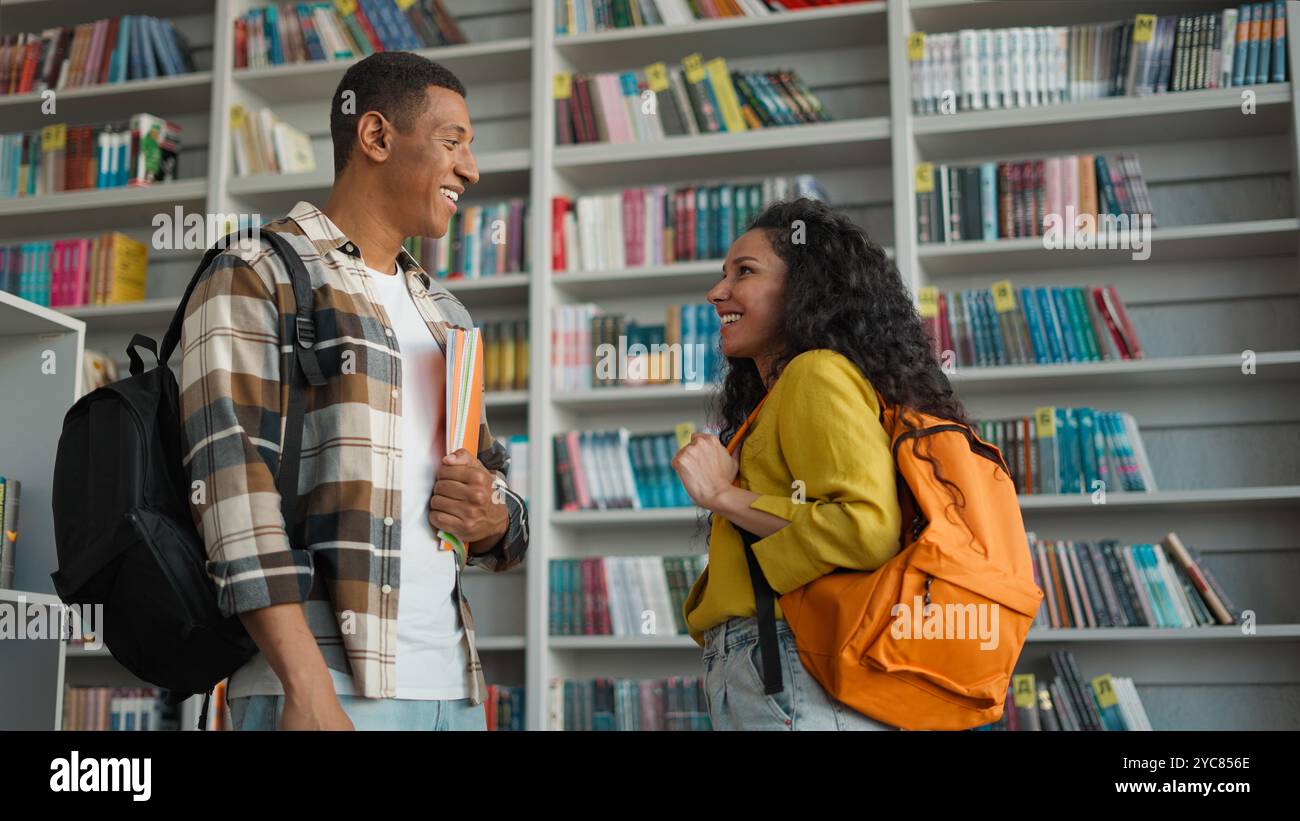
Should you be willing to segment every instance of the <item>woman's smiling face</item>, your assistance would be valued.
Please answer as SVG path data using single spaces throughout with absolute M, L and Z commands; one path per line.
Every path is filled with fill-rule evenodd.
M 783 314 L 782 296 L 787 270 L 786 264 L 775 252 L 764 231 L 751 229 L 733 242 L 723 266 L 723 277 L 709 290 L 707 297 L 721 319 L 720 346 L 724 356 L 764 360 L 777 350 Z

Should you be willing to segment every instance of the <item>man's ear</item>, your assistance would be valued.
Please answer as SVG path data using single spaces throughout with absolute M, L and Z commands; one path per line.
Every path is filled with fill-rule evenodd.
M 367 155 L 372 161 L 381 162 L 387 159 L 392 146 L 392 124 L 380 113 L 376 111 L 368 111 L 359 118 L 357 129 L 357 148 Z

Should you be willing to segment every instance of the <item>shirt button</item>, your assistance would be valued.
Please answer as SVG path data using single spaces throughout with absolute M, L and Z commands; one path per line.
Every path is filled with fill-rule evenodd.
M 381 592 L 385 595 L 392 593 L 392 588 L 390 584 L 384 584 L 381 588 Z
M 391 393 L 392 398 L 397 398 L 399 395 L 399 390 L 397 389 L 393 389 Z
M 391 517 L 385 517 L 384 522 L 385 527 L 391 527 L 394 523 L 394 519 L 390 516 Z
M 390 328 L 386 328 L 385 331 L 387 336 L 392 337 L 394 336 L 394 331 Z

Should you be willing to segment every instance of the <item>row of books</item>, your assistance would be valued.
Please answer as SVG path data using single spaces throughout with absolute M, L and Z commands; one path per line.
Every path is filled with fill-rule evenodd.
M 664 324 L 641 324 L 623 314 L 606 314 L 594 303 L 553 306 L 551 360 L 552 385 L 557 394 L 595 388 L 672 383 L 695 387 L 716 382 L 720 376 L 723 358 L 718 347 L 721 321 L 714 307 L 707 303 L 674 304 L 667 307 Z
M 316 169 L 315 157 L 310 137 L 304 132 L 279 119 L 270 109 L 264 108 L 254 113 L 249 112 L 241 105 L 231 105 L 230 120 L 235 176 L 242 177 L 263 174 L 285 174 L 310 172 Z
M 522 273 L 528 270 L 526 245 L 528 206 L 522 198 L 514 198 L 506 201 L 476 205 L 463 204 L 453 216 L 445 238 L 409 237 L 403 245 L 428 273 L 439 279 L 475 279 L 509 273 Z
M 1079 236 L 1105 236 L 1118 230 L 1139 228 L 1136 217 L 1148 215 L 1152 227 L 1155 223 L 1154 210 L 1137 155 L 1122 153 L 1108 158 L 1103 155 L 1072 155 L 1019 162 L 985 163 L 976 166 L 920 165 L 916 168 L 917 234 L 919 243 L 944 243 L 971 240 L 993 241 L 1002 238 L 1039 237 L 1055 233 L 1064 242 L 1075 242 Z
M 940 363 L 963 367 L 1088 362 L 1144 358 L 1142 345 L 1124 304 L 1113 286 L 1089 287 L 1014 287 L 1005 279 L 989 288 L 942 292 L 930 285 L 919 290 L 919 312 Z
M 510 461 L 510 468 L 508 476 L 508 482 L 511 489 L 527 501 L 529 496 L 529 486 L 530 464 L 528 444 L 528 437 L 524 435 L 513 435 L 500 440 L 505 447 Z
M 484 702 L 487 731 L 514 731 L 521 732 L 526 729 L 525 716 L 525 688 L 490 684 L 487 688 L 487 694 Z
M 642 70 L 594 74 L 560 72 L 553 77 L 556 123 L 555 139 L 558 145 L 599 142 L 622 143 L 654 141 L 676 136 L 750 130 L 828 121 L 833 118 L 794 70 L 730 71 L 723 57 L 704 61 L 699 52 L 686 57 L 680 69 L 658 62 Z
M 1033 550 L 1035 581 L 1044 592 L 1044 602 L 1033 623 L 1038 626 L 1056 628 L 1188 627 L 1239 624 L 1240 613 L 1205 566 L 1199 554 L 1185 547 L 1175 532 L 1167 534 L 1160 544 L 1125 545 L 1111 539 L 1098 542 L 1038 540 L 1032 532 L 1027 535 Z
M 1128 412 L 1100 411 L 1088 407 L 1074 408 L 1048 406 L 1036 409 L 1033 417 L 975 421 L 974 426 L 979 437 L 999 448 L 1007 464 L 1018 492 L 1024 494 L 1090 494 L 1101 488 L 1114 493 L 1153 492 L 1157 489 L 1153 472 L 1135 419 Z
M 135 687 L 127 688 L 93 687 L 67 687 L 64 692 L 62 730 L 127 731 L 179 730 L 179 719 L 176 709 L 166 707 L 165 691 L 158 688 Z
M 482 344 L 484 349 L 484 391 L 509 391 L 528 390 L 530 345 L 528 319 L 516 320 L 493 320 L 480 323 Z
M 555 494 L 556 508 L 563 511 L 616 509 L 639 509 L 685 507 L 693 504 L 670 464 L 679 447 L 673 432 L 632 434 L 626 429 L 612 430 L 571 431 L 553 436 Z
M 711 731 L 702 677 L 676 677 L 648 680 L 602 678 L 575 680 L 552 679 L 548 696 L 549 728 L 553 730 L 593 731 Z
M 697 260 L 723 259 L 732 243 L 770 202 L 805 197 L 827 200 L 826 192 L 812 175 L 774 177 L 752 182 L 675 187 L 651 186 L 577 197 L 555 196 L 552 200 L 552 270 L 598 272 Z
M 251 9 L 234 21 L 234 68 L 259 67 L 289 63 L 360 58 L 381 51 L 411 51 L 466 42 L 464 34 L 440 0 L 335 0 L 331 2 L 282 3 Z
M 630 636 L 688 634 L 683 611 L 686 597 L 707 563 L 707 555 L 658 556 L 600 557 L 578 559 L 552 559 L 549 570 L 549 635 L 601 635 Z
M 1284 82 L 1287 78 L 1284 4 L 1277 0 L 1206 13 L 1162 16 L 1141 13 L 1128 20 L 1067 26 L 1014 27 L 913 35 L 910 46 L 913 112 L 920 114 L 1051 105 L 1116 96 L 1142 96 L 1179 91 Z
M 1031 673 L 1013 675 L 1003 715 L 999 721 L 975 729 L 990 731 L 1149 731 L 1153 728 L 1131 678 L 1104 674 L 1085 681 L 1071 652 L 1065 651 L 1052 651 L 1051 660 L 1056 677 L 1052 682 L 1040 681 Z
M 63 308 L 87 305 L 116 304 L 144 300 L 146 291 L 147 246 L 121 233 L 111 232 L 91 237 L 0 246 L 0 283 L 3 289 L 31 302 L 48 307 Z
M 11 476 L 0 475 L 0 589 L 12 589 L 16 564 L 17 541 L 19 534 L 19 516 L 21 508 L 21 481 Z
M 707 20 L 737 17 L 756 17 L 805 8 L 861 2 L 865 0 L 555 0 L 555 33 L 559 35 L 602 31 L 645 26 L 686 24 L 696 20 Z
M 193 50 L 185 35 L 169 21 L 145 15 L 124 15 L 71 26 L 56 26 L 37 33 L 16 33 L 0 37 L 0 95 L 58 90 L 177 75 L 194 72 Z
M 148 185 L 176 179 L 180 142 L 180 127 L 162 118 L 147 114 L 135 114 L 126 122 L 108 124 L 70 126 L 66 124 L 48 125 L 37 131 L 0 134 L 0 198 L 38 196 L 62 191 Z

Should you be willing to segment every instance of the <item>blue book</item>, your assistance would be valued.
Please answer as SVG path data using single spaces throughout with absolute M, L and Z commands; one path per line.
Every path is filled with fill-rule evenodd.
M 1072 410 L 1068 408 L 1056 408 L 1056 437 L 1058 445 L 1058 489 L 1061 494 L 1077 494 L 1082 490 L 1078 441 L 1078 430 Z
M 696 245 L 696 259 L 709 259 L 714 258 L 710 243 L 710 235 L 711 215 L 708 205 L 708 187 L 702 186 L 696 189 L 696 235 L 695 239 Z
M 734 223 L 735 219 L 735 212 L 733 188 L 730 184 L 722 184 L 717 187 L 718 207 L 716 231 L 718 256 L 724 258 L 735 235 Z
M 124 81 L 126 72 L 126 62 L 129 51 L 129 37 L 130 15 L 123 15 L 120 20 L 117 40 L 111 57 L 108 83 L 115 83 Z
M 987 366 L 986 356 L 983 346 L 983 335 L 977 307 L 974 303 L 973 290 L 968 289 L 961 292 L 961 306 L 975 358 L 973 362 L 966 364 L 981 366 Z
M 1061 333 L 1061 328 L 1051 296 L 1046 287 L 1037 287 L 1036 292 L 1044 334 L 1047 340 L 1051 363 L 1061 363 L 1065 361 L 1065 355 L 1063 351 L 1063 339 Z
M 981 193 L 981 206 L 983 237 L 984 241 L 994 241 L 998 239 L 997 177 L 997 168 L 995 163 L 987 162 L 980 165 Z
M 379 0 L 360 0 L 360 6 L 366 17 L 370 21 L 374 31 L 385 51 L 402 50 L 397 33 L 392 30 L 389 19 L 382 11 L 379 5 Z
M 140 63 L 144 78 L 151 79 L 158 77 L 156 58 L 154 51 L 152 39 L 149 33 L 151 17 L 141 16 L 137 18 L 138 23 L 141 57 Z
M 147 28 L 158 63 L 163 76 L 174 76 L 181 73 L 181 67 L 174 63 L 169 42 L 170 37 L 164 29 L 165 23 L 157 18 L 146 17 Z
M 140 39 L 140 26 L 137 22 L 138 18 L 133 15 L 128 15 L 132 21 L 129 27 L 128 68 L 127 79 L 140 79 L 145 75 L 141 64 L 142 50 Z
M 1084 493 L 1092 493 L 1096 488 L 1095 482 L 1104 481 L 1103 470 L 1105 455 L 1105 444 L 1096 422 L 1094 411 L 1090 408 L 1085 407 L 1073 410 L 1078 425 L 1081 461 L 1081 469 Z
M 723 229 L 722 225 L 721 186 L 710 186 L 708 199 L 709 203 L 709 221 L 707 235 L 709 242 L 710 254 L 708 258 L 713 259 L 725 257 L 727 247 L 726 242 L 722 240 Z
M 1241 86 L 1246 84 L 1246 70 L 1248 45 L 1238 39 L 1235 44 L 1232 72 L 1232 86 Z M 1243 4 L 1238 9 L 1238 31 L 1249 31 L 1253 8 L 1252 4 Z
M 299 21 L 299 28 L 303 35 L 304 45 L 310 59 L 314 61 L 321 61 L 326 59 L 318 34 L 308 22 L 313 17 L 310 8 L 306 3 L 297 3 L 294 8 Z M 250 12 L 250 17 L 256 13 Z M 250 19 L 249 26 L 253 25 Z
M 1249 86 L 1256 83 L 1256 74 L 1258 65 L 1260 41 L 1253 37 L 1248 41 L 1244 83 Z M 1248 32 L 1259 28 L 1255 22 L 1263 19 L 1263 12 L 1262 3 L 1251 4 L 1251 25 Z
M 1261 84 L 1269 83 L 1270 78 L 1271 58 L 1273 50 L 1272 45 L 1273 14 L 1273 6 L 1271 2 L 1266 2 L 1260 5 L 1262 13 L 1261 38 L 1259 45 L 1259 56 L 1255 74 L 1255 84 Z
M 1283 0 L 1277 0 L 1274 4 L 1274 18 L 1275 22 L 1272 42 L 1273 50 L 1271 81 L 1275 83 L 1286 82 L 1286 8 Z
M 1051 362 L 1050 354 L 1043 331 L 1036 300 L 1032 291 L 1027 287 L 1020 287 L 1018 291 L 1020 308 L 1024 312 L 1026 325 L 1029 331 L 1032 353 L 1036 362 L 1040 364 L 1046 364 Z
M 1129 729 L 1126 724 L 1122 715 L 1112 679 L 1108 673 L 1095 679 L 1091 683 L 1090 692 L 1092 696 L 1105 731 L 1125 731 Z
M 1068 361 L 1072 363 L 1082 361 L 1082 357 L 1077 344 L 1073 326 L 1070 318 L 1068 305 L 1062 288 L 1053 286 L 1050 290 Z
M 1140 557 L 1141 563 L 1158 617 L 1159 627 L 1178 627 L 1181 623 L 1170 596 L 1170 592 L 1159 570 L 1159 565 L 1153 545 L 1149 544 L 1135 545 L 1135 556 Z
M 1001 332 L 1001 325 L 993 301 L 991 291 L 981 289 L 978 293 L 983 306 L 986 319 L 986 324 L 991 342 L 990 346 L 993 356 L 995 365 L 1005 365 L 1009 363 L 1009 359 Z

